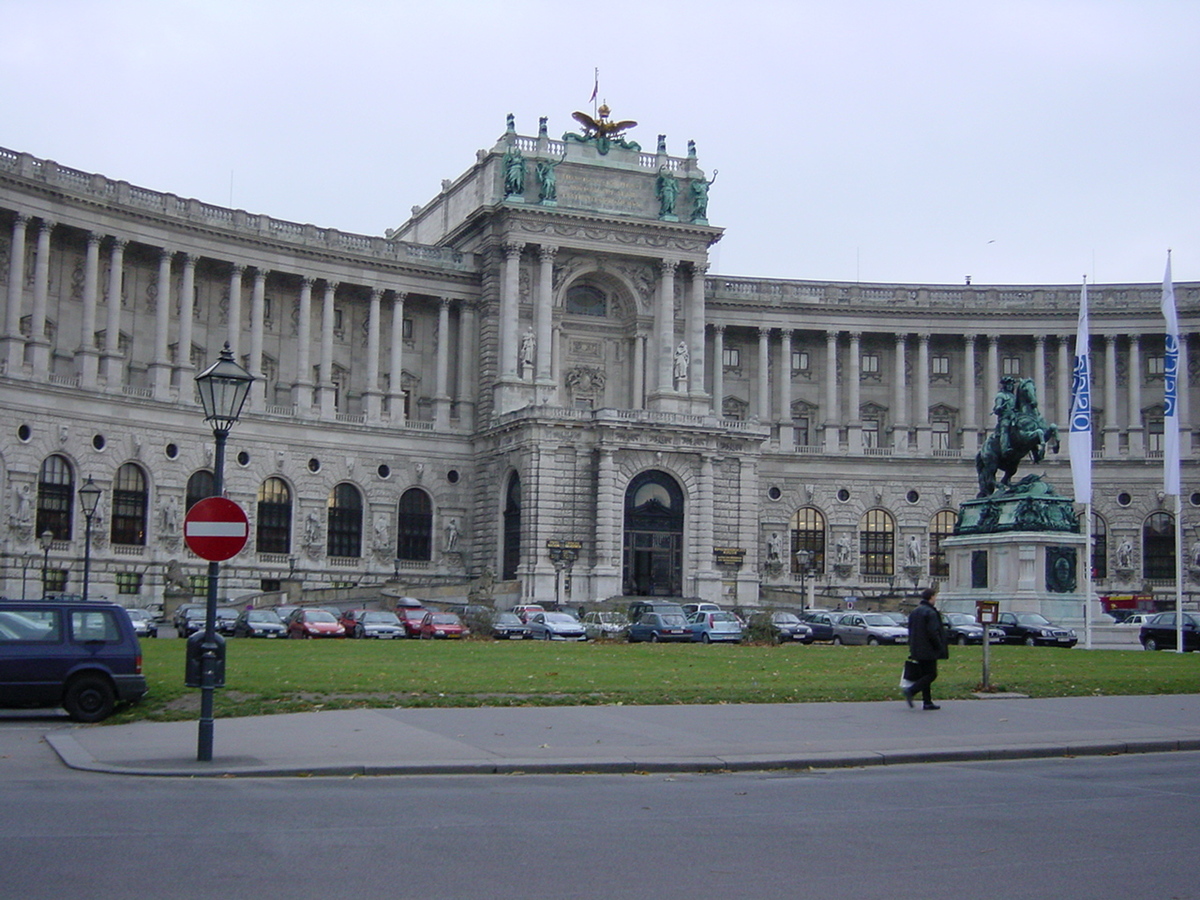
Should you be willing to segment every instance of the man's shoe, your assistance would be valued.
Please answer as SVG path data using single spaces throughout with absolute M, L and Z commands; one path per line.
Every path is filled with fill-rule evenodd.
M 914 705 L 913 700 L 913 694 L 911 690 L 907 689 L 902 689 L 902 694 L 909 708 L 913 708 Z
M 926 703 L 922 706 L 924 710 L 937 710 L 941 708 L 939 705 L 932 703 Z

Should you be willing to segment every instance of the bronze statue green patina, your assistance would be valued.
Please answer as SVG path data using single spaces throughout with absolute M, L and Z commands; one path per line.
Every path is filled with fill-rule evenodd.
M 1020 464 L 1027 456 L 1036 463 L 1044 460 L 1047 447 L 1056 454 L 1060 447 L 1057 426 L 1044 420 L 1039 410 L 1036 389 L 1032 379 L 1017 380 L 1011 376 L 1004 376 L 992 410 L 997 417 L 996 429 L 990 434 L 975 459 L 979 485 L 978 498 L 988 498 L 999 488 L 1007 490 Z M 1004 477 L 997 483 L 997 474 L 1002 470 Z
M 523 195 L 525 187 L 525 160 L 517 146 L 512 146 L 505 154 L 503 158 L 505 196 Z
M 655 195 L 660 201 L 659 219 L 675 220 L 674 209 L 679 190 L 678 181 L 665 166 L 660 169 L 655 186 Z
M 707 211 L 709 188 L 715 181 L 719 171 L 714 170 L 712 179 L 707 181 L 703 179 L 694 179 L 689 181 L 689 185 L 693 208 L 691 219 L 692 223 L 701 224 L 707 224 Z

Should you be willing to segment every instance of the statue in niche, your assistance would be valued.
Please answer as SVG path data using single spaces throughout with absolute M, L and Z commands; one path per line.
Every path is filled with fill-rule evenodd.
M 782 540 L 778 532 L 772 532 L 768 540 L 768 548 L 767 555 L 768 561 L 780 561 L 782 554 Z
M 13 488 L 14 506 L 10 518 L 10 523 L 13 528 L 22 529 L 28 529 L 32 524 L 32 509 L 31 490 L 29 484 L 23 484 Z
M 525 186 L 525 160 L 519 149 L 514 146 L 507 151 L 503 158 L 505 196 L 519 196 L 524 194 Z
M 850 538 L 846 535 L 842 535 L 838 540 L 835 547 L 835 554 L 836 564 L 842 566 L 849 566 L 851 562 L 851 553 Z
M 1129 570 L 1133 568 L 1133 555 L 1134 549 L 1131 541 L 1127 538 L 1118 546 L 1116 556 L 1116 565 L 1119 570 Z
M 920 536 L 914 534 L 910 538 L 907 544 L 906 551 L 906 565 L 910 567 L 920 567 L 922 551 Z
M 687 345 L 685 341 L 680 341 L 676 349 L 674 356 L 673 372 L 676 382 L 686 382 L 688 378 L 688 370 L 690 362 L 690 354 Z
M 660 169 L 655 186 L 655 196 L 659 199 L 660 205 L 659 215 L 660 219 L 674 218 L 674 209 L 679 191 L 678 180 L 669 171 L 665 165 Z
M 460 536 L 460 528 L 458 519 L 454 517 L 450 519 L 445 527 L 445 550 L 450 553 L 457 552 L 457 547 Z
M 177 534 L 179 529 L 179 506 L 175 497 L 167 497 L 164 501 L 161 509 L 162 525 L 164 534 L 169 536 Z
M 532 369 L 535 361 L 536 347 L 536 339 L 532 329 L 527 329 L 522 337 L 519 354 L 519 361 L 523 370 L 527 368 Z

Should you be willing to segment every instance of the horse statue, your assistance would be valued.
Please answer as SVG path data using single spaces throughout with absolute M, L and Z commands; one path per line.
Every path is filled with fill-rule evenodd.
M 1059 453 L 1060 443 L 1057 426 L 1044 420 L 1039 410 L 1035 385 L 1032 379 L 1021 379 L 1012 392 L 1006 389 L 1015 382 L 1015 378 L 1007 377 L 1002 380 L 1002 388 L 993 410 L 1000 417 L 995 430 L 988 437 L 975 458 L 979 485 L 978 498 L 987 498 L 999 488 L 1007 489 L 1020 464 L 1028 456 L 1035 464 L 1043 461 L 1048 447 L 1054 453 Z M 997 473 L 1003 471 L 1003 478 L 997 483 Z

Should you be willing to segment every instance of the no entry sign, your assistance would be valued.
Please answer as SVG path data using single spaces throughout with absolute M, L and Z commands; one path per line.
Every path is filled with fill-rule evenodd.
M 193 505 L 186 515 L 184 523 L 184 537 L 189 548 L 200 557 L 212 562 L 220 562 L 231 558 L 239 553 L 245 545 L 249 534 L 249 523 L 245 512 L 236 503 L 223 497 L 211 497 L 202 500 Z

